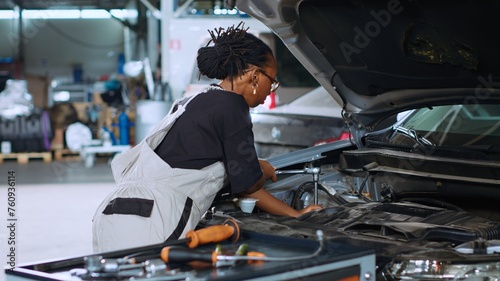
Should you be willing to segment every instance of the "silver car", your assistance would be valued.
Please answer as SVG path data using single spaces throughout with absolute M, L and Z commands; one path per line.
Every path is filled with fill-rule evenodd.
M 330 94 L 323 87 L 319 87 L 286 104 L 267 110 L 255 110 L 251 113 L 256 151 L 259 158 L 268 158 L 304 148 L 347 138 L 349 137 L 348 129 L 342 117 L 342 109 Z
M 397 1 L 375 0 L 340 1 L 308 0 L 236 0 L 236 8 L 260 20 L 278 35 L 296 57 L 344 109 L 343 117 L 351 132 L 351 139 L 303 149 L 268 159 L 278 170 L 279 181 L 264 186 L 268 191 L 297 209 L 313 203 L 320 203 L 326 208 L 295 219 L 276 218 L 255 209 L 251 215 L 221 207 L 215 202 L 215 208 L 241 221 L 242 229 L 310 239 L 318 228 L 323 230 L 330 241 L 367 247 L 376 251 L 376 280 L 500 280 L 500 105 L 500 42 L 491 38 L 497 33 L 500 1 Z

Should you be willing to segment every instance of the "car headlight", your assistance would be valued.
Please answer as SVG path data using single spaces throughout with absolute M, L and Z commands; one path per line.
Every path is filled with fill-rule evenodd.
M 467 255 L 457 252 L 445 250 L 436 250 L 434 251 L 425 251 L 397 256 L 384 270 L 383 274 L 396 280 L 424 280 L 429 281 L 438 280 L 442 281 L 449 280 L 476 280 L 487 281 L 500 280 L 500 254 L 486 255 Z

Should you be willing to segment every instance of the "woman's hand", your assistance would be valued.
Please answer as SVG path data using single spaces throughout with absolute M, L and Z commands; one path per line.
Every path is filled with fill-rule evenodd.
M 277 181 L 276 168 L 271 165 L 270 163 L 265 160 L 259 159 L 259 163 L 262 171 L 266 179 L 271 179 L 273 183 Z
M 299 211 L 299 216 L 309 212 L 318 210 L 323 209 L 323 206 L 319 205 L 310 205 L 304 208 Z
M 267 190 L 261 189 L 251 194 L 246 194 L 243 196 L 260 200 L 255 203 L 257 207 L 265 212 L 277 215 L 288 216 L 293 217 L 297 217 L 308 212 L 323 209 L 322 205 L 310 205 L 305 208 L 301 210 L 296 210 L 287 204 L 273 196 Z
M 262 188 L 262 187 L 266 182 L 266 180 L 270 179 L 274 182 L 278 181 L 277 180 L 277 176 L 275 171 L 276 169 L 270 163 L 265 160 L 259 159 L 259 163 L 262 173 L 262 177 L 251 187 L 244 192 L 246 194 L 251 194 Z

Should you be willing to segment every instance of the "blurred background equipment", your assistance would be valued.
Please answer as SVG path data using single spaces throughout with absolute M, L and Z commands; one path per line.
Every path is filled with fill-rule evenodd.
M 172 102 L 168 85 L 162 85 L 160 81 L 154 81 L 153 76 L 153 72 L 147 57 L 141 61 L 133 61 L 125 63 L 123 70 L 128 79 L 134 79 L 140 75 L 144 75 L 149 95 L 149 98 L 145 99 L 138 99 L 135 104 L 135 108 L 136 112 L 134 125 L 135 127 L 135 144 L 137 144 L 145 138 L 146 136 L 153 128 L 168 112 L 171 106 Z M 127 126 L 125 116 L 120 115 L 121 123 L 120 128 L 124 128 Z M 128 94 L 133 96 L 133 93 Z
M 5 89 L 0 94 L 0 141 L 5 152 L 13 153 L 18 152 L 37 152 L 48 151 L 50 148 L 50 140 L 52 137 L 52 131 L 49 114 L 45 111 L 33 105 L 32 96 L 27 89 L 27 84 L 25 80 L 16 80 L 8 79 L 5 84 Z
M 153 74 L 149 59 L 147 57 L 140 61 L 132 61 L 125 63 L 123 68 L 124 74 L 128 77 L 133 78 L 137 78 L 139 75 L 144 74 L 146 84 L 148 92 L 150 97 L 155 94 L 155 83 L 153 78 Z
M 30 115 L 34 107 L 33 103 L 33 99 L 32 94 L 28 93 L 27 84 L 25 80 L 16 80 L 10 79 L 6 81 L 4 90 L 0 94 L 0 117 L 8 119 L 13 119 L 17 116 L 25 116 Z
M 135 143 L 137 144 L 144 139 L 147 135 L 162 118 L 167 115 L 172 103 L 171 101 L 162 101 L 146 100 L 142 100 L 137 102 L 136 108 L 135 131 Z
M 91 145 L 92 141 L 92 133 L 90 129 L 85 125 L 80 122 L 76 122 L 69 125 L 65 132 L 65 136 L 67 147 L 72 151 L 77 152 L 81 152 L 84 147 Z

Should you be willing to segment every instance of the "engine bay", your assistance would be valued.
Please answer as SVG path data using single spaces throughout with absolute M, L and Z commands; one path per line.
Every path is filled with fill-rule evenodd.
M 328 239 L 354 245 L 366 245 L 377 250 L 377 261 L 381 269 L 377 274 L 383 274 L 382 268 L 389 268 L 396 256 L 412 255 L 422 257 L 442 256 L 442 252 L 436 255 L 438 249 L 446 252 L 446 257 L 467 262 L 499 260 L 500 256 L 500 212 L 496 206 L 499 183 L 500 165 L 487 162 L 430 156 L 385 149 L 357 149 L 323 155 L 312 160 L 277 169 L 278 182 L 269 182 L 265 187 L 267 191 L 296 209 L 300 209 L 311 204 L 321 204 L 325 209 L 305 214 L 296 219 L 279 217 L 255 210 L 252 214 L 241 213 L 236 204 L 215 204 L 208 217 L 217 221 L 217 216 L 232 217 L 240 221 L 242 228 L 258 232 L 305 238 L 311 238 L 316 229 L 322 229 Z

